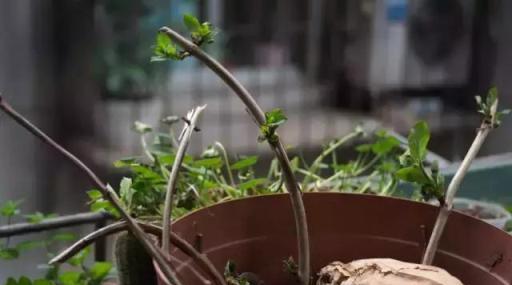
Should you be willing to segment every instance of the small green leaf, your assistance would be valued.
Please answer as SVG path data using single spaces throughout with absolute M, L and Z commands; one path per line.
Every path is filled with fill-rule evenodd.
M 396 177 L 400 179 L 405 181 L 410 182 L 421 184 L 429 182 L 428 178 L 424 176 L 424 175 L 420 169 L 416 167 L 407 167 L 400 169 L 395 173 Z
M 132 187 L 132 179 L 125 177 L 123 177 L 120 183 L 120 187 L 119 194 L 124 203 L 130 208 L 131 207 L 134 191 L 131 187 Z
M 363 153 L 368 152 L 372 150 L 372 144 L 362 144 L 360 145 L 355 148 L 357 152 L 361 152 Z
M 176 47 L 172 42 L 168 35 L 164 33 L 158 32 L 156 39 L 156 43 L 153 51 L 154 55 L 150 58 L 152 62 L 156 61 L 175 60 L 181 59 L 179 55 L 178 51 Z
M 83 264 L 86 258 L 89 254 L 90 252 L 90 248 L 88 247 L 79 252 L 74 256 L 67 261 L 70 265 L 77 266 L 79 266 Z
M 87 195 L 88 195 L 90 199 L 94 201 L 95 200 L 101 199 L 103 196 L 101 192 L 102 191 L 96 190 L 98 189 L 95 189 L 87 191 Z
M 5 285 L 18 285 L 18 282 L 14 279 L 15 278 L 9 277 L 6 282 Z
M 18 281 L 18 285 L 32 285 L 32 283 L 30 279 L 27 277 L 24 276 L 20 277 Z
M 222 167 L 223 163 L 222 159 L 219 157 L 214 157 L 212 158 L 207 158 L 194 161 L 192 164 L 193 167 L 203 167 L 211 169 L 217 169 L 221 167 Z
M 82 273 L 73 271 L 69 271 L 62 274 L 58 278 L 62 285 L 76 285 L 80 284 L 79 282 L 82 277 Z
M 427 146 L 430 138 L 430 134 L 428 126 L 426 122 L 422 121 L 416 123 L 411 130 L 408 137 L 409 146 L 410 154 L 413 159 L 418 162 L 423 160 L 427 152 Z
M 258 159 L 258 156 L 249 156 L 244 158 L 243 158 L 231 165 L 231 169 L 234 170 L 241 170 L 249 167 L 252 166 L 257 163 Z
M 287 118 L 284 114 L 282 110 L 278 108 L 277 108 L 265 113 L 266 125 L 272 127 L 277 127 L 281 125 L 286 122 Z
M 21 201 L 6 201 L 0 208 L 0 215 L 6 217 L 11 217 L 15 215 L 19 214 L 19 206 L 21 203 Z
M 183 22 L 190 32 L 194 32 L 198 31 L 201 27 L 201 25 L 198 19 L 192 15 L 188 14 L 184 14 L 183 18 Z
M 109 273 L 113 265 L 109 262 L 96 262 L 90 267 L 89 272 L 90 276 L 95 280 L 101 280 L 105 278 Z
M 151 126 L 148 125 L 138 121 L 136 121 L 133 126 L 133 129 L 137 132 L 141 134 L 143 134 L 151 132 L 152 130 Z
M 40 223 L 41 222 L 45 219 L 45 215 L 44 214 L 40 212 L 35 212 L 37 213 L 26 215 L 25 216 L 25 217 L 29 223 L 36 224 Z
M 15 259 L 19 257 L 19 251 L 15 248 L 0 248 L 0 259 L 7 260 L 11 260 Z
M 257 179 L 252 179 L 243 183 L 239 184 L 238 187 L 239 188 L 242 190 L 246 190 L 251 189 L 264 184 L 268 181 L 267 180 L 263 178 L 255 178 Z
M 373 144 L 371 148 L 374 153 L 378 155 L 383 155 L 389 152 L 401 144 L 400 143 L 395 137 L 391 136 L 382 136 L 384 137 L 379 137 L 375 143 Z

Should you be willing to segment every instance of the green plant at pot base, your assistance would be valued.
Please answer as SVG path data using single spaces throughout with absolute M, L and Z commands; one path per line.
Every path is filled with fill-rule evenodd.
M 86 258 L 91 249 L 86 248 L 68 260 L 68 264 L 71 268 L 64 270 L 58 265 L 50 265 L 44 264 L 39 267 L 46 269 L 40 278 L 33 279 L 23 276 L 16 278 L 10 277 L 5 280 L 5 285 L 100 285 L 109 275 L 112 268 L 112 264 L 108 262 L 96 262 L 89 266 L 86 262 Z M 74 234 L 63 232 L 58 232 L 52 234 L 45 238 L 39 238 L 35 240 L 26 240 L 13 245 L 10 238 L 6 238 L 0 247 L 0 260 L 7 261 L 22 258 L 26 252 L 38 249 L 44 249 L 49 260 L 55 256 L 53 249 L 57 246 L 61 246 L 77 239 Z M 55 214 L 45 214 L 38 212 L 31 214 L 22 215 L 20 209 L 21 201 L 6 201 L 0 207 L 0 216 L 7 221 L 6 225 L 10 225 L 13 220 L 18 220 L 22 219 L 29 223 L 37 224 L 56 216 Z

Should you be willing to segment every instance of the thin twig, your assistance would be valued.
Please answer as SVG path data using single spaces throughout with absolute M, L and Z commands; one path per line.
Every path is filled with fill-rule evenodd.
M 233 175 L 230 164 L 229 158 L 227 154 L 227 152 L 223 145 L 219 142 L 215 142 L 214 147 L 216 148 L 222 153 L 223 157 L 226 167 L 226 172 L 227 170 L 230 185 L 234 187 L 235 185 L 235 183 Z
M 483 121 L 473 142 L 465 157 L 451 181 L 446 192 L 444 202 L 440 206 L 440 210 L 437 217 L 435 225 L 430 238 L 429 242 L 422 259 L 422 263 L 428 265 L 432 264 L 436 252 L 450 213 L 453 207 L 453 200 L 472 162 L 478 153 L 487 136 L 491 130 L 499 125 L 498 109 L 498 99 L 496 96 L 491 106 L 487 106 L 489 109 L 485 112 Z
M 305 211 L 300 189 L 292 170 L 289 159 L 279 138 L 276 133 L 277 138 L 275 142 L 268 142 L 280 163 L 285 180 L 287 190 L 290 194 L 295 220 L 297 230 L 298 240 L 299 277 L 304 285 L 309 284 L 310 278 L 310 260 L 308 228 Z M 162 27 L 159 31 L 164 33 L 191 55 L 197 58 L 207 66 L 230 87 L 246 106 L 248 111 L 259 126 L 263 125 L 266 121 L 264 113 L 260 107 L 251 95 L 232 74 L 217 61 L 210 56 L 193 43 L 171 29 L 167 27 Z
M 118 232 L 127 230 L 128 224 L 122 220 L 121 222 L 117 222 L 104 227 L 93 232 L 84 237 L 63 251 L 51 260 L 50 264 L 62 263 L 75 255 L 83 249 L 100 239 Z M 193 259 L 200 268 L 205 271 L 216 284 L 221 285 L 226 285 L 223 277 L 211 262 L 205 255 L 200 253 L 184 239 L 174 233 L 170 233 L 170 242 L 184 253 Z M 162 228 L 158 226 L 138 221 L 138 223 L 142 229 L 146 232 L 157 236 L 161 236 Z
M 146 235 L 135 221 L 123 207 L 117 195 L 110 187 L 100 180 L 98 176 L 79 159 L 49 137 L 25 118 L 17 112 L 0 96 L 0 108 L 11 118 L 35 136 L 59 152 L 84 172 L 85 172 L 96 187 L 101 191 L 103 195 L 115 208 L 127 222 L 132 233 L 137 238 L 152 257 L 156 260 L 165 276 L 172 284 L 180 285 L 181 284 L 176 277 L 159 248 L 154 245 L 146 236 Z
M 423 256 L 422 263 L 428 265 L 432 264 L 436 252 L 439 244 L 439 241 L 442 235 L 450 213 L 453 207 L 453 200 L 457 191 L 469 168 L 489 133 L 492 128 L 489 126 L 483 125 L 479 130 L 470 148 L 448 187 L 444 204 L 440 206 L 440 210 L 426 250 Z
M 320 154 L 311 165 L 308 170 L 309 173 L 315 174 L 323 160 L 330 154 L 334 151 L 339 147 L 351 140 L 361 135 L 363 131 L 355 131 L 345 136 L 339 140 L 335 143 L 331 145 Z M 310 182 L 311 178 L 314 178 L 310 175 L 307 175 L 304 179 L 303 183 L 303 187 L 306 187 Z
M 163 221 L 162 244 L 162 249 L 164 253 L 168 254 L 170 249 L 169 240 L 169 236 L 171 229 L 171 217 L 178 175 L 182 163 L 191 138 L 191 136 L 195 129 L 197 120 L 200 114 L 206 107 L 206 105 L 199 107 L 197 107 L 190 111 L 187 116 L 187 121 L 181 136 L 179 145 L 172 167 L 167 186 L 164 209 Z

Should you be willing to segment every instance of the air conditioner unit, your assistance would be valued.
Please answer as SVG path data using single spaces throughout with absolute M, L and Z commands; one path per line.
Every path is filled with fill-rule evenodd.
M 369 90 L 379 93 L 392 90 L 433 88 L 447 86 L 461 86 L 467 83 L 470 74 L 472 26 L 475 0 L 384 0 L 375 2 L 373 29 L 371 37 L 370 59 L 368 73 Z

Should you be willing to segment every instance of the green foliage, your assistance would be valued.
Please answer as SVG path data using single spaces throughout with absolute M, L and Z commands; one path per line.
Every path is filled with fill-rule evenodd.
M 428 143 L 430 138 L 430 133 L 427 123 L 420 120 L 411 130 L 408 137 L 408 150 L 400 157 L 401 167 L 395 174 L 398 179 L 418 185 L 420 188 L 420 192 L 424 200 L 427 201 L 434 198 L 438 200 L 441 204 L 444 203 L 444 178 L 439 172 L 437 163 L 435 163 L 429 167 L 425 165 L 424 160 L 426 156 Z
M 154 55 L 150 58 L 152 62 L 159 61 L 174 60 L 178 60 L 182 59 L 175 44 L 173 44 L 169 36 L 163 33 L 158 33 L 156 39 L 155 45 L 153 51 Z
M 265 140 L 273 144 L 277 142 L 277 134 L 275 133 L 278 127 L 285 123 L 287 119 L 282 110 L 277 108 L 265 113 L 265 123 L 260 126 L 260 130 L 261 136 L 257 139 L 261 142 Z
M 200 23 L 198 19 L 192 15 L 188 14 L 184 14 L 183 21 L 190 33 L 191 38 L 194 43 L 199 46 L 203 45 L 204 43 L 209 44 L 214 42 L 214 38 L 216 34 L 215 28 L 208 22 Z
M 0 215 L 4 217 L 9 218 L 19 213 L 19 206 L 21 203 L 21 201 L 6 201 L 5 203 L 0 206 Z
M 46 269 L 43 278 L 32 279 L 22 276 L 17 279 L 12 277 L 6 278 L 5 285 L 100 285 L 105 279 L 111 271 L 112 264 L 105 262 L 98 262 L 94 263 L 89 267 L 86 263 L 86 258 L 91 249 L 86 248 L 70 259 L 67 263 L 72 266 L 71 270 L 61 272 L 60 267 L 51 265 L 43 265 Z M 0 260 L 7 261 L 20 258 L 24 252 L 36 249 L 46 249 L 46 255 L 50 258 L 54 256 L 50 249 L 55 245 L 76 240 L 76 236 L 72 233 L 58 232 L 50 235 L 46 238 L 42 239 L 22 241 L 13 246 L 9 246 L 10 240 L 8 239 L 2 244 L 0 244 Z M 19 207 L 22 202 L 7 201 L 2 207 L 4 216 L 8 217 L 8 223 L 13 218 L 17 218 L 24 217 L 29 223 L 40 223 L 45 220 L 57 216 L 54 214 L 46 214 L 39 212 L 31 214 L 21 215 Z M 95 193 L 91 192 L 90 195 L 94 197 Z
M 483 115 L 484 124 L 494 128 L 498 127 L 501 123 L 501 117 L 504 115 L 509 114 L 511 110 L 507 109 L 499 111 L 497 110 L 498 100 L 498 91 L 496 87 L 493 87 L 488 90 L 487 96 L 484 101 L 479 95 L 475 96 L 476 102 L 478 106 L 478 112 Z

